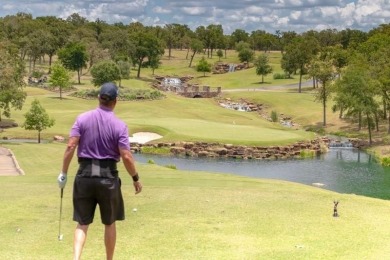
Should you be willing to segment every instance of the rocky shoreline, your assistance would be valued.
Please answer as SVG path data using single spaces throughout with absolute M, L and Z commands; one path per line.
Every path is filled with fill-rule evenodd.
M 297 142 L 293 144 L 284 146 L 248 146 L 216 143 L 196 142 L 191 142 L 157 143 L 147 144 L 131 143 L 131 149 L 133 153 L 142 153 L 142 148 L 145 147 L 164 148 L 169 149 L 170 153 L 176 156 L 212 158 L 252 159 L 263 160 L 290 159 L 302 158 L 303 154 L 316 156 L 327 152 L 330 141 L 330 139 L 326 137 L 322 137 L 314 140 L 303 142 Z

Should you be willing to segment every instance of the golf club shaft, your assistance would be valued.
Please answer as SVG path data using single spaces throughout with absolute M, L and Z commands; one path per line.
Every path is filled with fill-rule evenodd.
M 62 213 L 62 209 L 63 193 L 63 188 L 61 189 L 60 202 L 60 210 L 59 225 L 59 230 L 58 237 L 62 236 L 61 235 L 61 225 Z

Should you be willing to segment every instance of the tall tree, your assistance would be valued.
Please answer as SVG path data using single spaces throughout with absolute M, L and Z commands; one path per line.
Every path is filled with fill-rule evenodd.
M 69 37 L 71 33 L 68 24 L 63 20 L 59 18 L 52 16 L 46 16 L 42 17 L 37 17 L 37 20 L 42 22 L 44 24 L 44 28 L 49 32 L 45 37 L 44 42 L 45 40 L 45 46 L 44 51 L 49 57 L 49 74 L 51 71 L 51 66 L 54 56 L 60 48 L 62 48 L 68 41 Z
M 324 59 L 320 59 L 320 56 L 318 56 L 309 68 L 309 74 L 318 81 L 320 85 L 315 95 L 315 100 L 321 102 L 323 106 L 323 126 L 326 126 L 326 114 L 327 102 L 330 96 L 331 92 L 331 84 L 335 77 L 335 73 L 333 64 L 333 60 L 327 55 Z
M 197 53 L 201 53 L 203 49 L 203 42 L 197 39 L 192 39 L 190 46 L 192 53 L 191 58 L 189 63 L 189 67 L 191 67 L 192 63 L 194 58 Z
M 38 143 L 42 142 L 41 141 L 41 132 L 46 129 L 51 127 L 54 125 L 55 121 L 54 119 L 50 118 L 46 111 L 37 99 L 33 99 L 35 100 L 31 103 L 31 107 L 29 111 L 24 115 L 25 117 L 25 121 L 22 126 L 24 129 L 29 130 L 34 130 L 38 131 Z
M 171 56 L 171 51 L 172 49 L 178 41 L 178 37 L 177 33 L 175 29 L 175 25 L 173 24 L 166 24 L 164 28 L 164 37 L 166 44 L 167 49 L 168 47 L 168 57 L 170 60 Z
M 236 30 L 232 32 L 231 37 L 231 41 L 232 39 L 233 47 L 236 43 L 243 42 L 248 42 L 249 40 L 249 35 L 245 30 L 241 29 L 236 29 Z
M 376 79 L 380 82 L 380 86 L 378 95 L 381 96 L 383 105 L 384 118 L 386 118 L 386 114 L 390 107 L 390 29 L 388 34 L 380 32 L 372 34 L 370 38 L 366 42 L 362 44 L 357 48 L 360 53 L 362 53 L 367 60 L 372 77 Z M 390 115 L 389 118 L 389 124 L 388 131 L 390 134 Z
M 23 62 L 17 57 L 16 53 L 12 52 L 13 48 L 11 48 L 3 43 L 0 43 L 0 109 L 0 122 L 3 115 L 8 118 L 11 116 L 11 108 L 17 109 L 21 110 L 26 98 L 26 94 L 23 90 L 24 82 L 23 83 L 24 71 L 25 67 Z
M 369 142 L 370 146 L 372 143 L 372 137 L 371 130 L 373 126 L 373 119 L 377 113 L 379 107 L 376 95 L 379 82 L 371 77 L 367 61 L 362 55 L 358 55 L 353 58 L 348 66 L 345 70 L 342 77 L 337 80 L 335 85 L 336 93 L 339 102 L 343 102 L 343 107 L 346 111 L 346 114 L 358 115 L 360 122 L 361 115 L 365 116 L 367 123 Z
M 141 32 L 134 35 L 133 39 L 135 48 L 132 54 L 134 62 L 138 65 L 137 78 L 141 78 L 140 77 L 141 68 L 146 59 L 150 60 L 154 60 L 160 58 L 164 53 L 164 48 L 162 42 L 154 35 L 150 33 Z
M 294 38 L 290 44 L 286 46 L 285 50 L 286 52 L 285 60 L 285 64 L 294 64 L 299 70 L 299 83 L 298 92 L 301 93 L 302 77 L 306 72 L 307 66 L 310 62 L 313 57 L 318 53 L 319 48 L 318 41 L 314 37 L 310 36 L 302 36 L 300 37 Z
M 78 83 L 81 84 L 80 77 L 81 79 L 82 68 L 86 68 L 88 59 L 88 54 L 87 56 L 86 48 L 82 43 L 76 42 L 72 42 L 67 44 L 64 48 L 60 49 L 58 53 L 58 57 L 61 62 L 66 69 L 73 71 L 77 71 L 78 79 Z

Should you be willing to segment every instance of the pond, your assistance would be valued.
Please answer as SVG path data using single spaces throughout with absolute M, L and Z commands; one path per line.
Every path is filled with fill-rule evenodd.
M 326 189 L 342 193 L 354 194 L 383 199 L 390 199 L 390 168 L 383 167 L 377 163 L 371 155 L 356 149 L 346 148 L 333 148 L 326 154 L 313 159 L 268 161 L 256 160 L 211 159 L 209 158 L 185 158 L 140 154 L 134 154 L 135 159 L 139 162 L 145 163 L 150 159 L 159 165 L 175 165 L 179 170 L 202 171 L 221 173 L 227 173 L 256 178 L 278 179 L 310 185 L 314 185 Z

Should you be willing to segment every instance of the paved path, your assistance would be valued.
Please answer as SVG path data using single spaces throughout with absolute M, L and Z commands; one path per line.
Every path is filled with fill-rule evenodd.
M 3 147 L 0 147 L 0 176 L 15 176 L 24 175 L 24 173 L 22 169 L 20 169 L 15 157 L 12 152 L 8 149 Z

